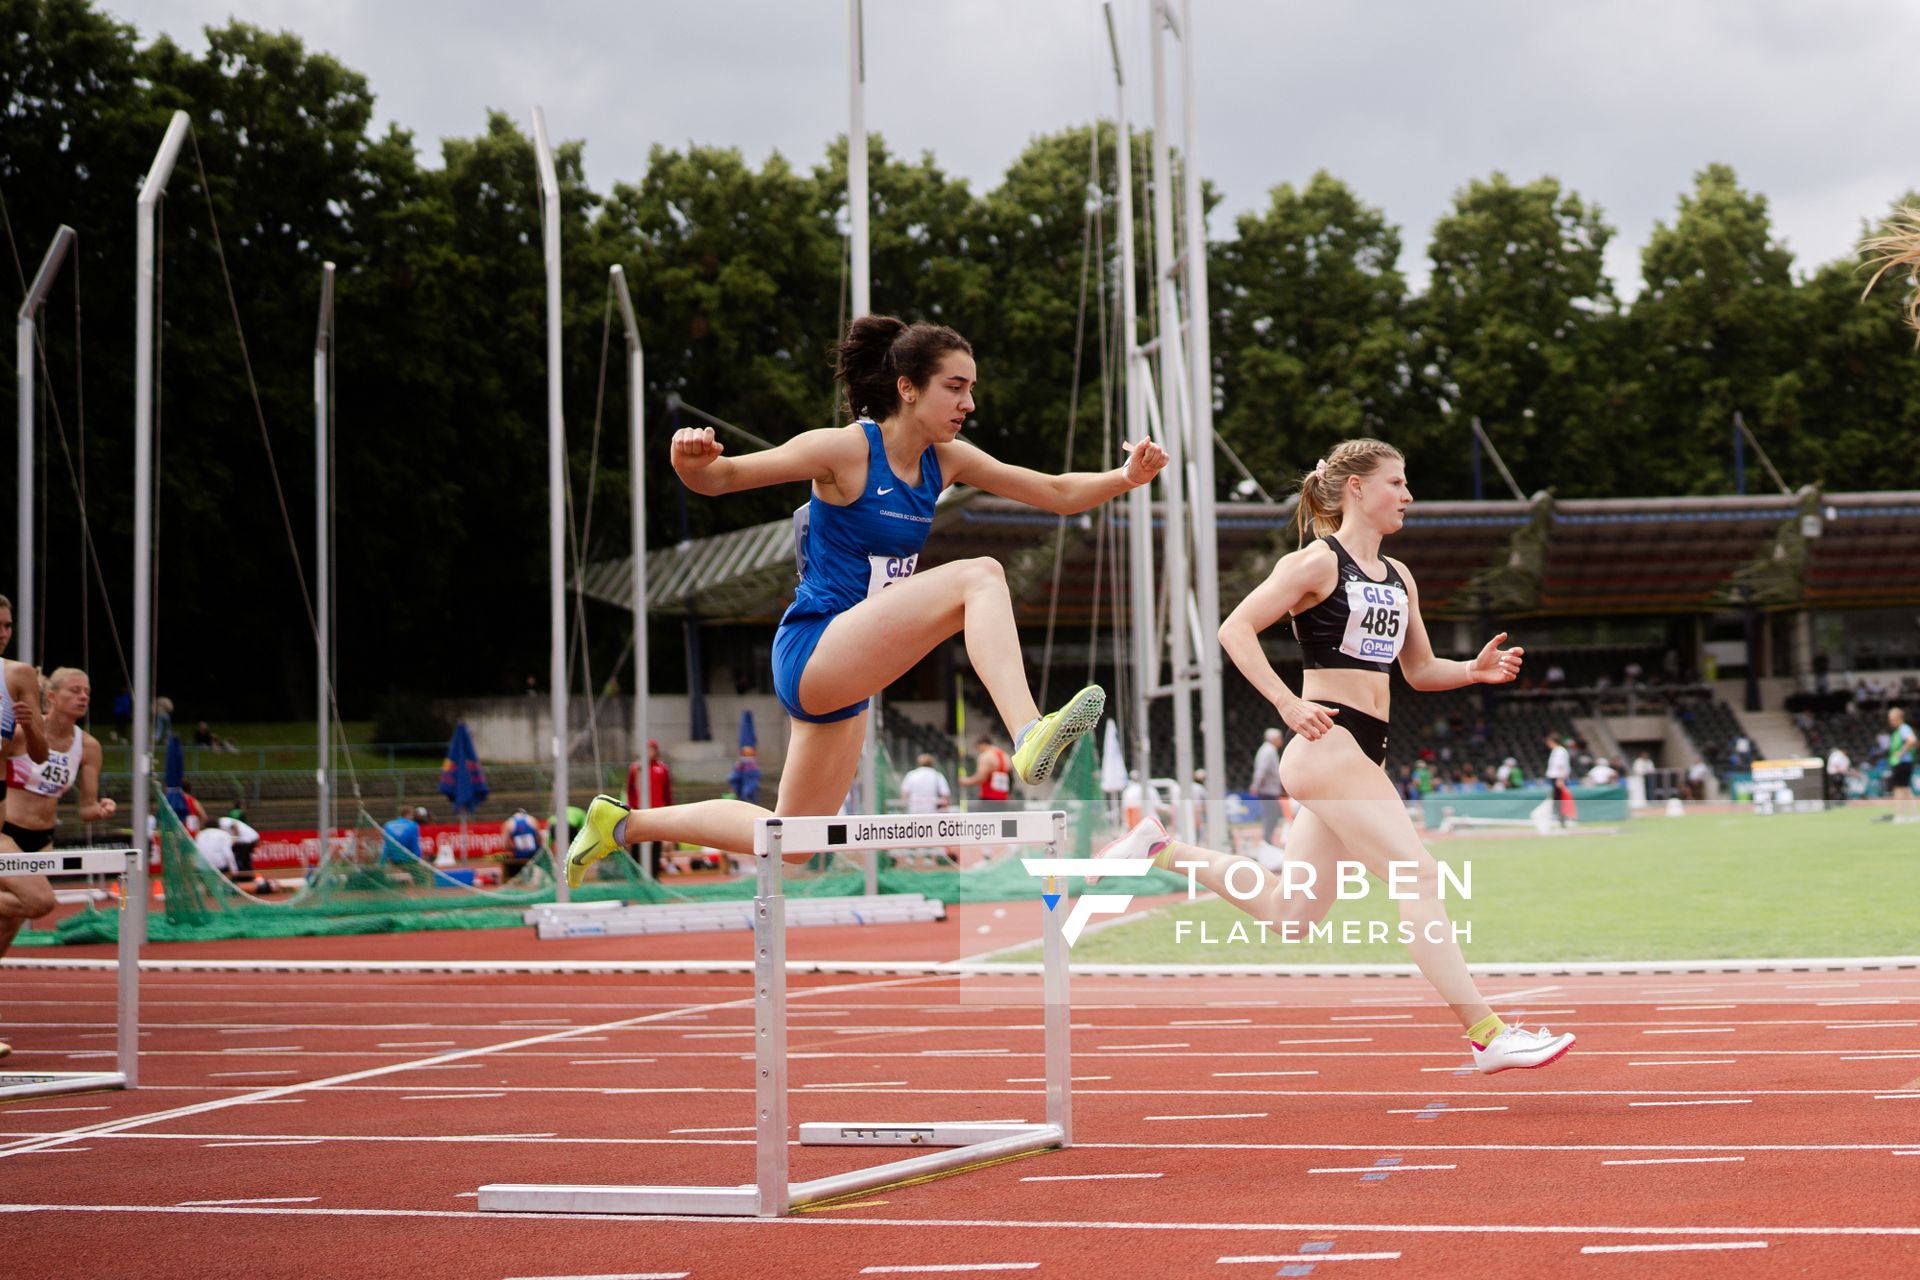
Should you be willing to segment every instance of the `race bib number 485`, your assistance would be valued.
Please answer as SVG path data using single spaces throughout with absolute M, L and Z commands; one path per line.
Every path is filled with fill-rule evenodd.
M 884 556 L 870 556 L 870 576 L 867 598 L 872 599 L 887 587 L 910 577 L 917 566 L 918 554 L 907 556 L 894 557 Z
M 1349 614 L 1349 619 L 1340 647 L 1341 653 L 1356 659 L 1371 662 L 1390 663 L 1396 659 L 1404 642 L 1408 618 L 1408 599 L 1404 591 L 1392 585 L 1350 580 L 1345 585 Z

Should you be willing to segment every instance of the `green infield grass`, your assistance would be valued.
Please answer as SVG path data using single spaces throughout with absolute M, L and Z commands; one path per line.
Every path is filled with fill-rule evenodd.
M 1447 902 L 1452 920 L 1472 927 L 1462 949 L 1470 962 L 1596 961 L 1920 955 L 1920 825 L 1875 822 L 1886 809 L 1851 807 L 1823 814 L 1766 816 L 1723 814 L 1635 818 L 1617 833 L 1439 839 L 1428 846 L 1463 879 L 1470 873 L 1471 900 Z M 1368 942 L 1366 921 L 1398 922 L 1398 905 L 1370 878 L 1366 897 L 1334 903 L 1328 922 L 1360 921 L 1357 940 L 1282 942 L 1275 930 L 1264 943 L 1251 919 L 1230 902 L 1207 895 L 1084 934 L 1072 951 L 1074 961 L 1118 963 L 1404 963 L 1412 960 L 1404 944 Z M 1005 959 L 1038 959 L 1037 947 Z

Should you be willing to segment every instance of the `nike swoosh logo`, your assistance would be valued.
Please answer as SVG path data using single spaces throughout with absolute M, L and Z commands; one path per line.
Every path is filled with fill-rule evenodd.
M 893 491 L 892 486 L 887 488 L 881 488 L 876 491 L 878 495 L 887 495 Z

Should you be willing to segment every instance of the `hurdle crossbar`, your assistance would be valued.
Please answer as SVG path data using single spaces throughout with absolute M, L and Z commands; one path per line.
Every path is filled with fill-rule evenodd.
M 1071 1145 L 1069 976 L 1062 910 L 1047 911 L 1043 947 L 1045 1123 L 843 1122 L 801 1124 L 798 1138 L 803 1145 L 900 1146 L 942 1148 L 894 1162 L 796 1183 L 789 1176 L 790 1099 L 788 1090 L 786 922 L 782 877 L 784 857 L 942 841 L 975 845 L 1041 845 L 1056 855 L 1064 844 L 1064 811 L 1014 813 L 765 818 L 755 824 L 758 894 L 754 900 L 755 1112 L 756 1181 L 736 1186 L 487 1184 L 478 1188 L 478 1208 L 484 1211 L 779 1217 L 799 1208 L 900 1181 L 1025 1153 Z
M 0 852 L 0 877 L 102 875 L 120 878 L 122 889 L 117 964 L 115 1071 L 76 1071 L 0 1070 L 0 1101 L 30 1096 L 51 1095 L 115 1088 L 138 1087 L 138 1007 L 139 949 L 147 927 L 145 894 L 135 891 L 136 850 L 126 848 L 53 849 L 35 853 Z

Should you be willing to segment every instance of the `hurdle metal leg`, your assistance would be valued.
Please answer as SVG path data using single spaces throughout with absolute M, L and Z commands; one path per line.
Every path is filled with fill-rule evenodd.
M 1070 997 L 1063 909 L 1048 910 L 1043 948 L 1046 1122 L 994 1125 L 962 1122 L 809 1123 L 799 1126 L 802 1145 L 940 1147 L 903 1160 L 799 1183 L 790 1183 L 785 920 L 781 876 L 784 854 L 879 848 L 916 823 L 969 822 L 946 815 L 907 815 L 899 818 L 767 819 L 756 825 L 758 893 L 755 899 L 754 969 L 756 1182 L 735 1187 L 491 1184 L 479 1188 L 478 1207 L 484 1211 L 616 1213 L 778 1217 L 798 1208 L 911 1178 L 1071 1143 Z M 971 843 L 1044 844 L 1052 854 L 1063 846 L 1065 814 L 1051 813 L 977 815 L 965 834 Z
M 108 849 L 50 850 L 34 854 L 0 854 L 0 875 L 100 874 L 121 879 L 121 917 L 118 930 L 116 990 L 116 1071 L 48 1071 L 0 1070 L 0 1100 L 138 1086 L 139 956 L 146 923 L 144 857 L 131 848 Z

